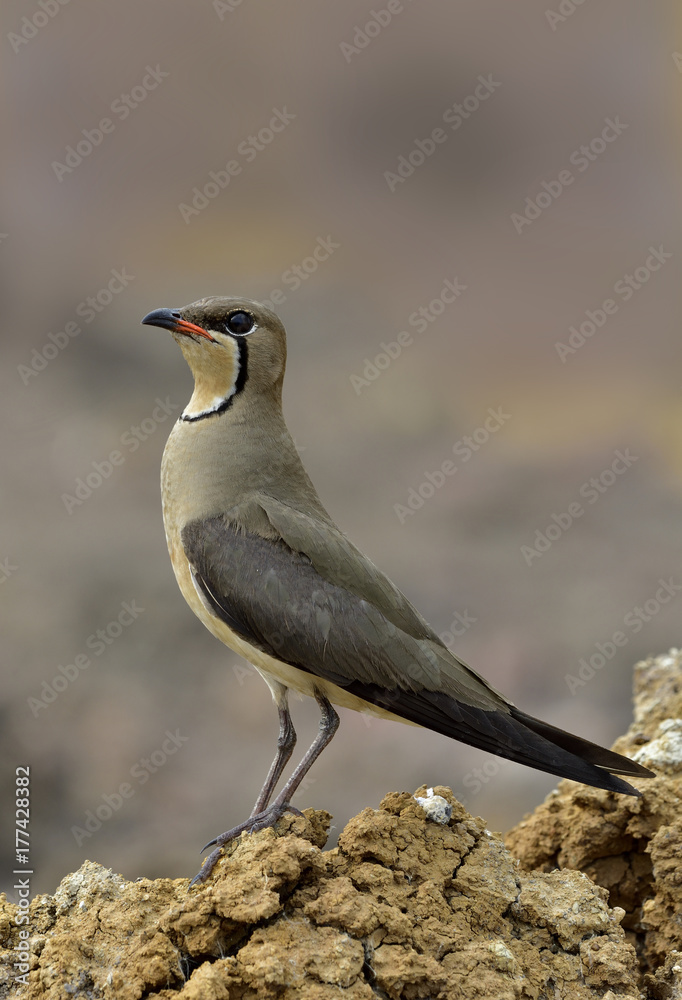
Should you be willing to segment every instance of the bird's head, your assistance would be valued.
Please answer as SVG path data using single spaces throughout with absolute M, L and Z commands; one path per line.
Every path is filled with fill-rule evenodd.
M 228 409 L 248 384 L 249 394 L 258 393 L 280 394 L 286 359 L 286 339 L 284 327 L 276 314 L 259 303 L 238 297 L 209 297 L 178 309 L 157 309 L 145 316 L 141 323 L 168 329 L 180 347 L 195 379 L 194 394 L 183 415 L 185 420 L 196 420 Z

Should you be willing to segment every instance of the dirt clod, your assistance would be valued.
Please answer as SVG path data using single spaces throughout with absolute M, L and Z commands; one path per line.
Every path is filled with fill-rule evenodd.
M 527 871 L 580 870 L 608 890 L 610 906 L 624 909 L 623 926 L 637 951 L 644 985 L 652 998 L 680 996 L 681 954 L 675 962 L 667 961 L 674 949 L 682 952 L 682 652 L 675 650 L 639 663 L 635 666 L 635 718 L 627 733 L 617 741 L 613 748 L 654 769 L 657 778 L 635 782 L 643 798 L 616 795 L 564 780 L 537 809 L 507 834 L 505 843 Z
M 414 796 L 405 792 L 387 794 L 378 809 L 366 808 L 348 823 L 335 849 L 323 851 L 331 816 L 320 811 L 285 817 L 274 829 L 243 837 L 225 853 L 208 883 L 189 890 L 187 879 L 130 882 L 91 861 L 63 880 L 53 896 L 36 896 L 30 907 L 29 969 L 24 983 L 15 979 L 20 943 L 17 906 L 0 897 L 0 995 L 49 1000 L 73 996 L 101 1000 L 360 1000 L 381 997 L 391 1000 L 541 1000 L 549 996 L 575 1000 L 662 1000 L 682 994 L 682 860 L 682 761 L 677 757 L 682 729 L 669 721 L 682 719 L 682 666 L 675 652 L 637 666 L 636 721 L 616 748 L 655 766 L 660 776 L 639 783 L 644 797 L 632 799 L 566 782 L 507 836 L 507 845 L 470 815 L 445 786 L 432 789 L 453 808 L 448 823 L 431 821 Z

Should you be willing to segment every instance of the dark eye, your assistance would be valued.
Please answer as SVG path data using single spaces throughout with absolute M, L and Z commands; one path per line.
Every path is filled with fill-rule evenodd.
M 244 311 L 234 311 L 227 318 L 225 325 L 228 332 L 235 335 L 244 335 L 250 333 L 254 327 L 254 319 L 250 314 Z

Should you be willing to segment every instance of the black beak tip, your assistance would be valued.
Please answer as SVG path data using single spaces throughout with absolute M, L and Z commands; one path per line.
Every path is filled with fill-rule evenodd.
M 166 308 L 162 308 L 154 310 L 145 316 L 141 321 L 142 325 L 151 325 L 170 330 L 172 331 L 176 329 L 178 322 L 181 318 L 180 311 Z

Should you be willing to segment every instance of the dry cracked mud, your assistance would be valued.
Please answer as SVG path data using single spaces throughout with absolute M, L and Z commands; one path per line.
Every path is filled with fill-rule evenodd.
M 466 811 L 447 788 L 435 788 L 453 807 L 448 824 L 433 823 L 409 792 L 387 794 L 378 809 L 366 808 L 348 823 L 335 849 L 323 850 L 331 816 L 314 810 L 282 820 L 275 829 L 243 837 L 229 850 L 206 885 L 188 890 L 188 879 L 129 882 L 90 860 L 62 881 L 54 895 L 38 895 L 30 905 L 28 956 L 22 950 L 16 906 L 0 896 L 0 996 L 50 1000 L 64 997 L 127 1000 L 367 1000 L 436 1000 L 587 1000 L 671 1000 L 682 995 L 682 656 L 675 651 L 637 665 L 635 722 L 615 746 L 655 769 L 659 777 L 638 783 L 644 794 L 640 800 L 565 782 L 502 840 Z M 28 972 L 18 980 L 26 956 Z

